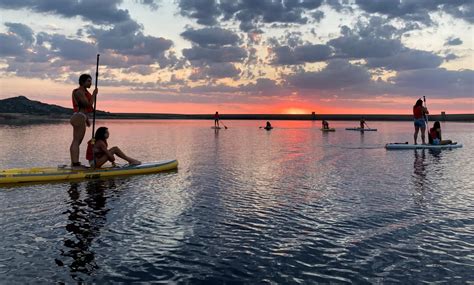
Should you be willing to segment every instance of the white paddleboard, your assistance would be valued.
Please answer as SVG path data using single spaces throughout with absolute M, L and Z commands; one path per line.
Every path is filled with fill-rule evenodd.
M 461 148 L 463 144 L 458 144 L 438 145 L 431 145 L 429 144 L 425 145 L 421 144 L 413 145 L 415 144 L 399 143 L 389 143 L 384 147 L 388 150 L 393 150 L 414 149 L 446 149 Z

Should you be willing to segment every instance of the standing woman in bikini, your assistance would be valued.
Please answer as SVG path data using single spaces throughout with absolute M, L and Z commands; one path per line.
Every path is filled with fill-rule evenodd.
M 426 122 L 425 117 L 426 114 L 429 114 L 428 109 L 424 106 L 423 105 L 423 101 L 422 99 L 418 99 L 413 107 L 414 123 L 415 130 L 414 135 L 414 142 L 415 146 L 417 143 L 417 139 L 419 131 L 421 130 L 421 134 L 422 144 L 426 144 L 425 139 Z
M 70 122 L 73 127 L 73 140 L 70 147 L 71 163 L 71 167 L 82 167 L 79 161 L 80 149 L 80 145 L 82 142 L 86 131 L 86 127 L 90 127 L 90 122 L 87 114 L 93 112 L 93 105 L 98 92 L 97 87 L 91 95 L 87 89 L 91 87 L 92 81 L 92 77 L 88 74 L 82 74 L 79 78 L 79 87 L 72 91 L 72 100 L 74 112 L 70 120 Z

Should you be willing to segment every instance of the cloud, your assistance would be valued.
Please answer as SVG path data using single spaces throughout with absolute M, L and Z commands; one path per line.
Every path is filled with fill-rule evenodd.
M 190 0 L 178 0 L 181 15 L 196 19 L 198 24 L 211 26 L 217 24 L 217 21 L 221 15 L 224 20 L 237 20 L 240 24 L 240 29 L 246 31 L 257 30 L 257 26 L 261 23 L 292 23 L 303 24 L 308 22 L 308 19 L 305 15 L 305 11 L 311 11 L 321 6 L 324 0 L 297 0 L 275 1 L 260 1 L 238 0 L 220 0 L 219 2 L 215 0 L 200 0 L 196 1 Z
M 95 59 L 97 52 L 97 48 L 94 44 L 75 39 L 69 39 L 62 35 L 56 34 L 50 37 L 51 49 L 52 52 L 66 60 L 77 60 L 79 61 L 87 59 Z
M 24 54 L 25 52 L 25 48 L 24 41 L 19 37 L 15 35 L 11 34 L 0 33 L 0 56 L 4 57 L 7 56 L 19 56 Z
M 33 30 L 29 27 L 26 25 L 19 23 L 12 23 L 8 22 L 4 24 L 9 28 L 9 32 L 16 34 L 17 36 L 21 38 L 26 45 L 32 45 L 34 42 Z
M 127 73 L 136 73 L 142 75 L 149 75 L 156 71 L 155 70 L 155 69 L 147 65 L 138 65 L 134 66 L 125 70 L 124 72 Z
M 458 37 L 458 38 L 451 37 L 447 39 L 445 43 L 445 46 L 451 46 L 460 45 L 464 42 Z
M 454 98 L 458 97 L 467 98 L 472 98 L 474 87 L 474 70 L 468 70 L 454 71 L 440 68 L 429 69 L 411 70 L 399 72 L 396 76 L 389 79 L 400 91 L 420 95 L 428 95 L 446 98 Z
M 154 10 L 157 10 L 159 6 L 159 2 L 161 1 L 157 0 L 139 0 L 139 4 L 140 3 L 144 5 L 147 5 L 148 6 Z
M 445 56 L 445 60 L 448 62 L 455 59 L 459 58 L 459 56 L 458 56 L 453 53 L 450 53 Z
M 444 11 L 454 16 L 455 17 L 462 19 L 469 23 L 474 23 L 474 3 L 470 0 L 460 0 L 449 2 L 449 0 L 445 0 L 446 2 L 444 7 Z
M 343 58 L 357 58 L 380 57 L 384 57 L 391 56 L 399 52 L 402 48 L 402 43 L 397 39 L 387 39 L 371 37 L 363 38 L 356 36 L 343 36 L 329 41 L 328 44 L 334 47 L 336 51 L 336 55 L 335 56 Z
M 382 67 L 386 69 L 398 71 L 403 70 L 417 69 L 428 68 L 435 68 L 441 65 L 443 58 L 430 52 L 419 50 L 415 50 L 409 49 L 393 55 L 387 57 L 379 58 L 369 58 L 367 61 L 367 66 L 373 68 L 377 68 Z
M 302 64 L 308 62 L 317 62 L 324 61 L 330 58 L 332 54 L 332 48 L 326 45 L 316 45 L 306 44 L 308 45 L 303 45 L 292 48 L 288 46 L 284 46 L 276 47 L 272 49 L 274 56 L 272 63 L 276 65 L 289 65 Z
M 356 4 L 363 10 L 370 13 L 377 13 L 386 15 L 392 18 L 398 18 L 410 21 L 416 21 L 428 25 L 434 24 L 429 14 L 430 12 L 443 11 L 452 15 L 455 17 L 463 19 L 470 23 L 474 23 L 474 3 L 470 0 L 435 0 L 408 0 L 356 0 Z
M 204 25 L 213 25 L 217 24 L 217 18 L 220 14 L 220 12 L 216 0 L 179 0 L 178 4 L 179 6 L 181 15 L 190 17 L 191 18 L 197 19 L 197 23 Z
M 98 29 L 93 27 L 89 27 L 88 32 L 91 37 L 95 38 L 100 49 L 101 50 L 105 50 L 110 49 L 124 55 L 139 56 L 147 56 L 153 60 L 159 59 L 165 51 L 172 47 L 173 43 L 172 41 L 161 37 L 145 36 L 142 31 L 143 27 L 131 19 L 127 21 L 115 24 L 111 29 Z
M 281 95 L 281 94 L 283 87 L 280 85 L 274 80 L 267 78 L 258 78 L 255 83 L 250 83 L 246 85 L 240 85 L 239 87 L 239 91 L 255 95 L 257 95 L 255 94 L 268 96 L 277 95 Z
M 130 16 L 127 10 L 118 9 L 118 5 L 123 1 L 119 0 L 103 0 L 99 1 L 93 0 L 63 0 L 59 1 L 55 0 L 44 0 L 40 1 L 32 0 L 0 0 L 0 8 L 9 9 L 18 9 L 25 8 L 40 13 L 53 13 L 68 18 L 79 16 L 94 23 L 101 24 L 108 24 L 121 22 L 130 19 Z
M 241 70 L 235 67 L 234 64 L 225 62 L 223 63 L 213 63 L 208 66 L 210 67 L 205 68 L 205 73 L 211 78 L 234 78 L 238 77 L 241 72 Z
M 211 28 L 205 28 L 197 30 L 189 29 L 182 33 L 181 34 L 182 37 L 191 41 L 203 47 L 211 46 L 216 46 L 233 45 L 239 43 L 240 37 L 235 33 L 229 30 L 222 29 L 222 28 L 213 27 Z
M 385 24 L 385 20 L 379 17 L 372 17 L 368 23 L 358 22 L 353 29 L 346 26 L 342 26 L 341 31 L 341 36 L 332 40 L 328 41 L 328 44 L 334 47 L 336 52 L 335 57 L 346 58 L 354 58 L 358 59 L 362 58 L 379 57 L 384 57 L 391 56 L 401 51 L 403 46 L 399 38 L 400 29 L 398 29 L 391 25 Z
M 292 86 L 303 89 L 330 90 L 336 90 L 362 84 L 366 84 L 370 82 L 370 74 L 366 68 L 362 66 L 352 64 L 346 60 L 340 59 L 335 59 L 329 61 L 327 66 L 321 70 L 316 72 L 311 72 L 303 71 L 293 74 L 287 76 L 286 80 L 289 85 Z
M 238 47 L 228 47 L 210 48 L 206 48 L 195 46 L 189 49 L 183 49 L 183 55 L 190 61 L 196 61 L 200 63 L 226 62 L 243 62 L 247 55 L 246 49 Z

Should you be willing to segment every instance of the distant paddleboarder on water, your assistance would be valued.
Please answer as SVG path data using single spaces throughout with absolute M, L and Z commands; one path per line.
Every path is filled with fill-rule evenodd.
M 326 120 L 322 120 L 322 129 L 325 129 L 323 130 L 329 129 L 329 124 Z
M 423 105 L 423 101 L 422 99 L 418 99 L 416 103 L 413 107 L 414 123 L 415 130 L 414 135 L 414 143 L 416 146 L 417 142 L 418 133 L 421 129 L 421 134 L 422 144 L 426 144 L 425 140 L 426 120 L 426 115 L 429 114 L 428 109 L 424 106 Z
M 71 165 L 73 167 L 83 167 L 79 161 L 80 147 L 86 132 L 86 128 L 91 125 L 88 115 L 94 111 L 93 105 L 99 90 L 96 87 L 92 94 L 90 94 L 87 89 L 91 88 L 92 78 L 89 74 L 82 74 L 79 78 L 79 87 L 72 91 L 72 101 L 74 113 L 70 119 L 70 122 L 73 127 L 73 140 L 70 147 Z
M 360 128 L 363 129 L 365 128 L 366 125 L 368 129 L 369 128 L 368 125 L 367 125 L 365 120 L 363 116 L 360 120 Z
M 265 130 L 269 130 L 273 129 L 273 128 L 270 122 L 268 121 L 267 120 L 266 125 L 264 128 Z
M 219 120 L 220 120 L 218 112 L 216 110 L 216 114 L 215 112 L 213 119 L 214 117 L 214 127 L 216 128 L 220 128 L 219 124 Z

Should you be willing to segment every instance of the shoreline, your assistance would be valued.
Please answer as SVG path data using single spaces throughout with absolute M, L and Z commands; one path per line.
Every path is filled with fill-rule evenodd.
M 412 115 L 396 115 L 372 114 L 368 115 L 358 114 L 318 114 L 314 115 L 310 114 L 222 114 L 219 119 L 226 120 L 285 120 L 318 121 L 322 120 L 343 121 L 358 121 L 363 117 L 368 121 L 413 121 Z M 111 119 L 134 120 L 140 119 L 143 120 L 213 120 L 213 114 L 152 114 L 130 113 L 113 113 L 105 115 L 96 115 L 96 119 Z M 69 120 L 70 116 L 65 114 L 50 116 L 52 115 L 40 114 L 14 113 L 0 113 L 0 124 L 8 124 L 48 123 L 61 122 L 65 120 Z M 429 116 L 430 121 L 470 122 L 474 122 L 474 114 L 450 114 L 444 115 L 438 114 Z

